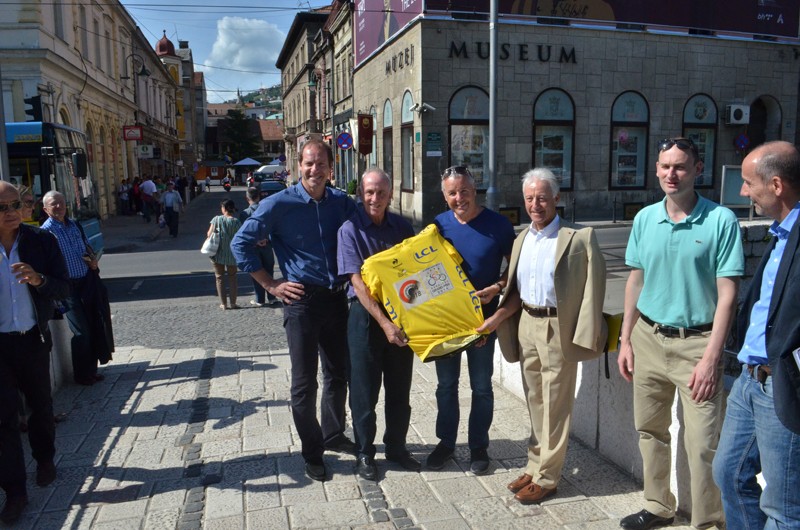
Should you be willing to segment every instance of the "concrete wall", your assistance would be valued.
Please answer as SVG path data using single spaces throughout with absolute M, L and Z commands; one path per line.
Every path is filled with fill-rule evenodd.
M 642 462 L 638 447 L 638 436 L 633 423 L 632 385 L 623 380 L 617 369 L 617 353 L 612 351 L 608 357 L 610 379 L 605 379 L 604 358 L 582 363 L 579 370 L 572 420 L 571 435 L 638 479 L 643 480 Z M 683 444 L 682 411 L 679 401 L 675 400 L 672 407 L 672 459 L 674 472 L 672 476 L 672 489 L 678 500 L 679 511 L 691 512 L 690 485 L 687 460 Z M 739 292 L 744 292 L 767 246 L 769 221 L 740 222 L 746 263 L 746 273 Z M 495 349 L 495 380 L 524 400 L 519 364 L 506 363 L 498 347 Z M 604 310 L 609 313 L 622 313 L 624 290 L 627 274 L 610 273 L 608 278 Z M 734 355 L 726 355 L 724 360 L 726 364 L 725 388 L 729 389 L 733 379 L 740 369 Z

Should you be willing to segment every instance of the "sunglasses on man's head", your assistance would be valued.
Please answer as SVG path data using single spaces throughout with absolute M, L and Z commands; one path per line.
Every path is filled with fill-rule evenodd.
M 658 149 L 659 153 L 670 149 L 675 146 L 682 150 L 688 150 L 692 152 L 696 159 L 699 159 L 699 152 L 696 146 L 691 139 L 685 138 L 667 138 L 660 141 L 658 145 Z
M 16 200 L 9 203 L 0 203 L 0 213 L 4 213 L 8 211 L 19 211 L 22 207 L 22 203 L 20 200 Z
M 466 175 L 471 177 L 471 174 L 468 168 L 464 166 L 453 166 L 444 170 L 444 172 L 442 175 L 442 179 L 444 179 L 454 175 Z

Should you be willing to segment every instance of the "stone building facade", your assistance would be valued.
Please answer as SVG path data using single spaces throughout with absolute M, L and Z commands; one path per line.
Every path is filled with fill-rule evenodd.
M 769 139 L 797 140 L 798 94 L 800 59 L 795 42 L 699 36 L 686 31 L 625 31 L 614 28 L 507 22 L 498 25 L 496 180 L 498 203 L 512 216 L 524 217 L 519 177 L 533 166 L 548 165 L 562 176 L 561 206 L 566 217 L 583 220 L 630 216 L 640 207 L 662 197 L 655 173 L 658 142 L 665 137 L 690 136 L 699 144 L 706 164 L 702 181 L 703 195 L 720 200 L 723 166 L 738 166 L 749 148 Z M 440 174 L 450 165 L 467 165 L 482 188 L 488 187 L 487 162 L 489 66 L 489 28 L 487 22 L 420 15 L 362 62 L 354 70 L 354 109 L 374 109 L 377 162 L 391 172 L 395 181 L 394 208 L 419 225 L 427 223 L 445 207 L 440 190 Z M 749 119 L 726 116 L 729 107 L 749 113 Z

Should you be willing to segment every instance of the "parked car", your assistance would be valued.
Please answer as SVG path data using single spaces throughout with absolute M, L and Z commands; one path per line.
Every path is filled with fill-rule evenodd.
M 260 195 L 261 199 L 268 197 L 274 194 L 286 189 L 286 185 L 284 181 L 278 180 L 271 180 L 264 180 L 256 183 L 260 191 Z

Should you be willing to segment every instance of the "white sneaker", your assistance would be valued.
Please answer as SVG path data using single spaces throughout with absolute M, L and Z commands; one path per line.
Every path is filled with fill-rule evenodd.
M 260 303 L 255 300 L 251 300 L 250 303 L 252 305 L 259 307 L 264 307 L 267 305 L 264 303 Z

